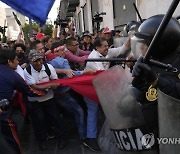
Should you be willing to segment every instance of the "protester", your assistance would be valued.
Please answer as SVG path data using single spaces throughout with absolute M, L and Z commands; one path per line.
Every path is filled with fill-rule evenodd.
M 50 85 L 37 85 L 38 83 L 47 82 L 47 81 L 57 79 L 57 75 L 54 68 L 49 64 L 45 64 L 43 61 L 43 57 L 39 52 L 35 50 L 31 50 L 29 54 L 30 67 L 24 70 L 25 80 L 26 81 L 28 85 L 37 89 L 45 89 L 47 90 L 47 94 L 45 96 L 41 97 L 28 97 L 28 100 L 31 104 L 31 108 L 30 113 L 32 121 L 35 131 L 35 133 L 39 143 L 39 148 L 42 150 L 46 150 L 47 148 L 46 136 L 47 132 L 45 122 L 46 113 L 54 123 L 56 128 L 58 141 L 58 148 L 61 149 L 65 147 L 67 143 L 66 141 L 65 130 L 63 123 L 61 119 L 58 115 L 57 109 L 55 104 L 54 99 L 53 89 L 55 89 L 60 85 L 55 83 Z M 50 74 L 48 75 L 46 71 L 47 68 L 49 68 Z
M 59 37 L 60 41 L 61 41 L 65 44 L 66 39 L 68 35 L 65 30 L 61 30 L 59 33 Z
M 46 53 L 48 50 L 50 50 L 51 46 L 53 42 L 52 38 L 50 36 L 46 36 L 43 41 L 44 41 L 44 48 Z
M 58 105 L 62 107 L 66 110 L 72 113 L 75 117 L 76 122 L 79 134 L 80 139 L 85 139 L 86 132 L 85 131 L 84 110 L 83 112 L 83 110 L 75 98 L 72 97 L 70 93 L 70 88 L 68 87 L 61 87 L 56 90 L 56 100 Z M 54 42 L 52 45 L 51 51 L 52 51 L 51 53 L 46 55 L 46 58 L 48 61 L 54 68 L 59 69 L 63 69 L 64 71 L 63 73 L 59 74 L 58 75 L 59 78 L 72 77 L 75 75 L 80 75 L 84 72 L 80 71 L 73 71 L 70 67 L 68 60 L 63 58 L 64 54 L 63 55 L 65 48 L 62 42 Z
M 84 69 L 85 61 L 90 53 L 90 51 L 84 51 L 80 49 L 79 48 L 79 44 L 77 40 L 73 37 L 69 37 L 71 38 L 66 39 L 66 45 L 65 54 L 65 58 L 69 61 L 70 65 L 73 70 L 82 70 Z
M 28 62 L 26 55 L 25 56 L 26 50 L 26 46 L 24 44 L 20 43 L 16 43 L 13 47 L 13 49 L 14 49 L 16 53 L 18 58 L 19 64 L 23 69 L 27 66 Z
M 116 57 L 119 55 L 129 51 L 130 46 L 130 42 L 129 40 L 121 47 L 117 48 L 113 48 L 109 49 L 108 43 L 106 39 L 99 37 L 101 38 L 97 38 L 94 43 L 94 49 L 91 53 L 88 58 L 102 58 L 100 57 L 109 58 Z M 87 98 L 86 98 L 84 99 L 88 108 L 88 113 L 91 118 L 90 119 L 92 120 L 89 120 L 89 127 L 93 127 L 94 129 L 94 130 L 93 132 L 89 133 L 89 134 L 88 138 L 90 139 L 85 140 L 84 145 L 89 147 L 93 149 L 97 149 L 98 152 L 100 148 L 97 147 L 99 147 L 96 140 L 97 134 L 97 126 L 97 119 L 98 105 L 96 104 L 91 100 Z M 86 69 L 103 70 L 107 70 L 109 67 L 110 63 L 108 62 L 87 62 L 86 65 Z
M 106 39 L 110 48 L 114 47 L 113 44 L 113 40 L 112 31 L 107 27 L 103 29 L 102 32 L 101 37 L 107 38 Z
M 82 49 L 86 51 L 92 51 L 93 49 L 92 38 L 91 34 L 87 31 L 83 33 L 82 40 L 83 42 L 82 47 L 83 45 Z
M 113 58 L 119 56 L 119 55 L 128 53 L 130 50 L 130 39 L 127 40 L 124 44 L 124 45 L 117 48 L 110 48 L 109 50 L 109 46 L 106 39 L 104 38 L 97 38 L 94 43 L 94 49 L 91 53 L 88 58 L 102 58 L 100 57 L 107 58 Z M 86 69 L 104 70 L 108 69 L 110 65 L 110 63 L 108 62 L 87 62 L 86 67 Z
M 4 111 L 1 107 L 0 110 L 0 120 L 1 126 L 0 124 L 1 133 L 1 137 L 8 146 L 8 148 L 12 150 L 15 153 L 20 154 L 21 152 L 21 148 L 19 140 L 16 131 L 16 127 L 13 121 L 12 120 L 13 106 L 12 101 L 14 94 L 14 90 L 17 90 L 29 96 L 43 96 L 46 94 L 39 91 L 33 89 L 28 86 L 20 75 L 15 72 L 16 67 L 17 68 L 19 61 L 18 63 L 18 58 L 16 55 L 16 53 L 10 50 L 1 50 L 0 53 L 0 101 L 1 101 L 5 99 L 9 102 L 9 106 L 10 107 L 5 110 Z
M 37 41 L 32 42 L 30 46 L 31 49 L 34 49 L 40 52 L 42 56 L 45 56 L 45 51 L 43 43 L 39 40 L 35 40 Z
M 43 42 L 44 38 L 45 38 L 45 34 L 41 32 L 39 32 L 38 34 L 37 32 L 36 39 L 37 40 L 38 40 L 42 42 Z

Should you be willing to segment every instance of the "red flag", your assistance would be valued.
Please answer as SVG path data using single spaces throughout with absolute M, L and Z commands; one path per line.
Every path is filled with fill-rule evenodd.
M 54 83 L 58 83 L 62 86 L 67 86 L 69 87 L 80 94 L 87 97 L 88 98 L 96 102 L 97 103 L 99 103 L 99 100 L 97 96 L 96 92 L 92 83 L 92 81 L 96 76 L 98 74 L 102 72 L 103 71 L 99 71 L 94 75 L 84 75 L 76 76 L 72 78 L 60 79 L 47 82 L 43 83 L 40 84 Z

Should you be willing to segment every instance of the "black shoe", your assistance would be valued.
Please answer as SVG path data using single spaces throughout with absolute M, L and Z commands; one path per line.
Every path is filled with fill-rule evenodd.
M 47 150 L 47 142 L 45 141 L 39 141 L 39 148 L 44 151 L 45 150 Z
M 54 139 L 56 135 L 55 134 L 55 129 L 56 128 L 52 127 L 48 130 L 47 135 L 47 140 L 52 139 Z
M 86 138 L 83 143 L 83 144 L 91 150 L 95 152 L 100 152 L 101 150 L 98 144 L 96 139 L 94 138 Z
M 53 132 L 48 132 L 47 135 L 47 140 L 52 139 L 56 138 L 55 137 L 55 133 Z
M 62 140 L 58 140 L 58 146 L 57 144 L 58 149 L 62 149 L 67 145 L 67 141 L 65 140 L 64 140 L 60 139 Z

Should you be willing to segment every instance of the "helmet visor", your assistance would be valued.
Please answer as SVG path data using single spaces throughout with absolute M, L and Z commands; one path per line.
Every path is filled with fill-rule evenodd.
M 136 37 L 137 36 L 133 36 L 131 39 L 131 51 L 136 59 L 140 58 L 138 57 L 141 56 L 142 52 L 141 51 L 141 46 L 143 42 L 144 44 L 144 40 Z

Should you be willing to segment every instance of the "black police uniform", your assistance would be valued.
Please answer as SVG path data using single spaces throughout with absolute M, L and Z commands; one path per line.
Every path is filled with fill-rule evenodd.
M 132 84 L 137 90 L 136 95 L 136 99 L 140 102 L 143 115 L 149 132 L 154 133 L 156 139 L 158 136 L 158 119 L 157 100 L 158 96 L 157 92 L 157 88 L 163 92 L 177 99 L 180 99 L 180 71 L 179 73 L 180 67 L 180 51 L 178 47 L 180 42 L 180 28 L 178 22 L 172 17 L 164 32 L 157 44 L 157 45 L 152 54 L 152 58 L 166 64 L 171 64 L 175 69 L 176 67 L 178 71 L 171 70 L 167 72 L 165 69 L 150 65 L 145 64 L 138 60 L 133 68 L 133 74 L 135 77 Z M 149 47 L 149 45 L 156 31 L 162 20 L 163 16 L 161 15 L 150 17 L 150 18 L 143 22 L 139 28 L 137 33 L 134 35 L 144 41 L 142 42 Z M 151 86 L 152 82 L 156 80 L 158 79 L 155 87 Z

